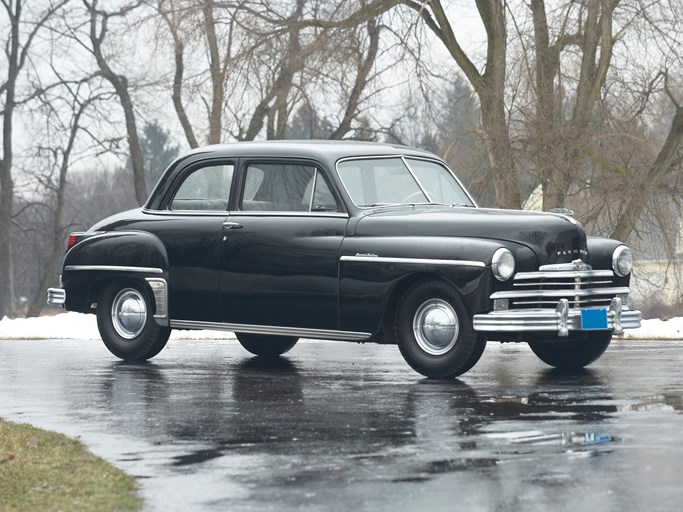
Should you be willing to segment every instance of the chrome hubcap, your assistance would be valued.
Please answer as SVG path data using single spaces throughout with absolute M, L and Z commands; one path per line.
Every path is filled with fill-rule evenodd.
M 442 355 L 449 351 L 456 343 L 459 332 L 459 324 L 457 315 L 454 309 L 447 301 L 440 299 L 430 299 L 419 307 L 413 319 L 413 330 L 414 336 L 420 348 L 425 352 L 431 355 Z
M 143 330 L 146 324 L 147 316 L 147 309 L 144 297 L 137 289 L 127 288 L 120 291 L 116 296 L 112 305 L 111 316 L 113 325 L 118 335 L 125 339 L 132 339 L 138 336 Z

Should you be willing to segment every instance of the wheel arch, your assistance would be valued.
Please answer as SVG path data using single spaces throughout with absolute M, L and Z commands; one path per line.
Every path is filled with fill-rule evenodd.
M 396 284 L 388 295 L 386 303 L 383 308 L 380 331 L 381 333 L 381 343 L 396 344 L 395 315 L 402 298 L 409 289 L 416 283 L 424 280 L 437 279 L 442 279 L 442 277 L 432 273 L 426 272 L 419 272 L 405 276 Z
M 120 280 L 140 283 L 149 295 L 154 308 L 155 318 L 160 325 L 168 325 L 168 278 L 169 264 L 167 252 L 161 240 L 151 233 L 142 231 L 115 231 L 111 232 L 96 232 L 80 241 L 68 251 L 65 257 L 62 277 L 67 299 L 65 306 L 67 310 L 94 314 L 93 304 L 100 302 L 102 292 L 111 282 Z

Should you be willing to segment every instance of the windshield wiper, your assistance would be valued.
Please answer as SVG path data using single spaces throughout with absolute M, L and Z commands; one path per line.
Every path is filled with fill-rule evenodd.
M 399 206 L 408 203 L 371 203 L 373 204 L 369 204 L 359 205 L 362 207 L 384 207 Z

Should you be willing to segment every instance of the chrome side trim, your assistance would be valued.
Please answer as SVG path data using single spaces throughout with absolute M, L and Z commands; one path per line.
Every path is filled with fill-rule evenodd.
M 64 271 L 108 271 L 131 272 L 143 273 L 162 274 L 163 272 L 162 268 L 146 267 L 123 266 L 103 265 L 70 265 L 65 267 Z
M 480 268 L 485 268 L 486 264 L 480 261 L 464 260 L 431 259 L 423 258 L 382 257 L 376 256 L 354 256 L 348 255 L 346 256 L 341 256 L 339 261 L 360 262 L 387 263 L 401 263 L 412 264 L 435 265 L 466 266 Z
M 145 278 L 153 293 L 156 307 L 154 318 L 159 326 L 169 326 L 168 313 L 168 288 L 166 280 L 161 278 Z
M 60 306 L 64 306 L 66 299 L 66 291 L 62 288 L 49 288 L 47 291 L 47 304 L 55 305 Z M 60 279 L 61 282 L 61 276 Z
M 362 332 L 342 331 L 302 328 L 271 326 L 264 326 L 240 324 L 170 319 L 170 326 L 175 329 L 200 329 L 224 331 L 237 332 L 253 334 L 280 335 L 319 339 L 325 339 L 345 341 L 360 341 L 365 340 L 371 337 L 371 333 Z

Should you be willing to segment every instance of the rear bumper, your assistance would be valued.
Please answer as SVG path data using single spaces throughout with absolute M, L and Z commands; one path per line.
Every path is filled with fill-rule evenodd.
M 576 308 L 570 308 L 567 299 L 560 299 L 555 309 L 522 309 L 498 311 L 475 315 L 473 321 L 473 326 L 476 331 L 485 332 L 513 333 L 518 332 L 557 332 L 558 336 L 563 337 L 568 336 L 570 331 L 581 331 L 581 310 Z M 624 329 L 632 329 L 640 327 L 641 321 L 641 311 L 631 310 L 627 306 L 623 306 L 620 297 L 615 297 L 611 302 L 607 314 L 607 330 L 611 330 L 615 334 L 622 334 Z
M 47 304 L 53 305 L 64 306 L 66 299 L 66 290 L 62 288 L 49 288 L 47 291 Z

